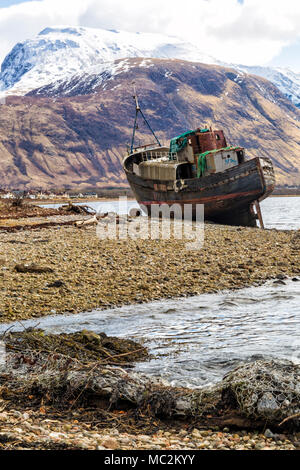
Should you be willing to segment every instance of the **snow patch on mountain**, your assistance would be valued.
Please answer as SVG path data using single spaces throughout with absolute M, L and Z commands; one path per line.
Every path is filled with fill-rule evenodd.
M 198 48 L 175 37 L 149 33 L 132 33 L 114 30 L 110 31 L 90 28 L 76 27 L 57 27 L 55 28 L 46 28 L 34 38 L 17 44 L 3 61 L 0 76 L 0 91 L 6 91 L 10 94 L 25 94 L 29 91 L 72 76 L 87 73 L 92 73 L 92 67 L 104 65 L 116 60 L 128 57 L 136 57 L 175 58 L 207 63 L 218 63 L 215 59 L 200 52 Z
M 68 90 L 72 85 L 76 90 L 80 88 L 76 83 L 87 80 L 86 89 L 92 84 L 94 88 L 116 73 L 116 68 L 121 67 L 124 72 L 124 63 L 117 65 L 116 60 L 120 59 L 140 57 L 145 59 L 139 66 L 153 66 L 149 58 L 160 58 L 177 59 L 210 64 L 221 65 L 235 69 L 238 75 L 236 79 L 237 83 L 241 83 L 244 74 L 252 74 L 269 79 L 288 98 L 296 105 L 300 107 L 300 73 L 296 73 L 288 69 L 256 66 L 248 66 L 225 63 L 204 53 L 195 45 L 185 42 L 178 38 L 160 34 L 144 33 L 133 33 L 122 31 L 97 29 L 80 27 L 63 26 L 59 27 L 49 27 L 40 32 L 36 37 L 17 44 L 3 61 L 0 74 L 0 97 L 13 94 L 24 95 L 33 90 L 47 87 L 53 91 L 61 89 Z
M 231 65 L 238 71 L 247 73 L 259 76 L 265 78 L 271 82 L 289 99 L 297 106 L 300 107 L 300 73 L 293 72 L 289 69 L 276 67 L 248 66 L 238 65 Z
M 143 68 L 150 68 L 156 66 L 150 58 L 144 59 L 137 58 L 133 59 L 125 58 L 127 59 L 119 59 L 113 62 L 108 62 L 91 67 L 88 69 L 88 73 L 83 73 L 70 76 L 70 77 L 55 81 L 39 88 L 36 88 L 28 93 L 38 96 L 38 95 L 52 97 L 65 96 L 63 97 L 78 95 L 90 94 L 98 91 L 99 86 L 105 91 L 109 85 L 109 82 L 115 79 L 120 74 L 128 72 L 137 66 Z M 165 77 L 167 78 L 172 76 L 172 72 L 166 70 Z M 119 88 L 121 85 L 117 85 Z M 117 87 L 113 87 L 112 90 Z

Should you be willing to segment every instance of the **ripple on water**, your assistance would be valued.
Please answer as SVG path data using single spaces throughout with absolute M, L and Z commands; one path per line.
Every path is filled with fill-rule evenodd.
M 29 320 L 21 323 L 25 326 L 35 326 L 38 322 L 40 328 L 56 333 L 76 331 L 82 329 L 92 329 L 97 332 L 103 331 L 108 335 L 131 338 L 143 342 L 154 356 L 150 361 L 137 364 L 136 370 L 146 373 L 161 376 L 176 385 L 197 387 L 218 381 L 231 369 L 242 361 L 251 361 L 260 358 L 282 358 L 298 361 L 300 357 L 300 283 L 287 281 L 285 285 L 274 285 L 268 282 L 265 286 L 246 288 L 234 293 L 226 292 L 215 294 L 205 294 L 189 298 L 166 300 L 131 306 L 72 315 L 44 317 L 38 320 Z M 8 325 L 1 324 L 0 332 L 6 330 Z M 14 329 L 22 329 L 21 324 L 16 324 Z

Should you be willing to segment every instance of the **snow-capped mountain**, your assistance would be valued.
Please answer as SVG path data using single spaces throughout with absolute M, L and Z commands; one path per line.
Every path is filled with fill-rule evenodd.
M 72 83 L 86 80 L 90 83 L 95 79 L 95 84 L 101 82 L 104 75 L 114 75 L 116 68 L 115 60 L 135 57 L 177 59 L 225 66 L 236 69 L 239 73 L 249 73 L 266 78 L 278 87 L 280 91 L 296 105 L 300 108 L 300 73 L 296 73 L 288 69 L 256 66 L 248 66 L 225 63 L 202 52 L 197 46 L 183 41 L 177 37 L 148 33 L 133 33 L 120 31 L 78 27 L 57 27 L 44 29 L 36 37 L 17 44 L 2 62 L 0 77 L 0 94 L 24 95 L 33 90 L 48 87 L 52 90 L 59 89 L 62 83 Z
M 0 91 L 8 90 L 10 94 L 25 94 L 29 91 L 59 80 L 65 79 L 74 75 L 87 74 L 91 68 L 98 67 L 98 72 L 103 72 L 109 63 L 121 58 L 132 57 L 149 57 L 183 59 L 196 62 L 213 63 L 218 62 L 213 58 L 200 52 L 198 48 L 177 38 L 158 34 L 144 33 L 135 33 L 78 27 L 58 27 L 56 28 L 46 28 L 34 38 L 17 44 L 3 61 L 0 76 Z
M 0 177 L 6 186 L 12 188 L 61 188 L 67 186 L 81 190 L 88 188 L 128 185 L 121 161 L 126 153 L 126 145 L 131 140 L 135 109 L 131 94 L 133 79 L 139 92 L 140 102 L 161 142 L 167 145 L 170 139 L 188 129 L 212 124 L 224 130 L 229 142 L 246 148 L 248 157 L 272 157 L 276 171 L 276 177 L 279 184 L 300 184 L 300 169 L 298 156 L 300 152 L 300 111 L 270 82 L 260 77 L 219 66 L 168 59 L 146 58 L 129 58 L 113 61 L 110 73 L 81 76 L 61 82 L 58 89 L 55 83 L 31 92 L 34 96 L 9 96 L 5 105 L 0 107 Z M 148 143 L 152 138 L 148 128 L 140 120 L 136 135 L 137 142 Z
M 233 65 L 233 67 L 239 71 L 256 75 L 260 76 L 268 80 L 277 86 L 278 89 L 289 99 L 297 106 L 300 107 L 300 73 L 296 73 L 287 68 L 254 66 Z

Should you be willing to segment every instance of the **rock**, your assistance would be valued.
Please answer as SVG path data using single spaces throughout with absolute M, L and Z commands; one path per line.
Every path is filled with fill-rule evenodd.
M 100 344 L 101 342 L 101 337 L 97 334 L 91 331 L 87 330 L 83 330 L 81 333 L 82 338 L 86 341 L 91 342 L 95 342 L 93 343 Z
M 23 273 L 38 273 L 36 274 L 45 273 L 52 273 L 53 271 L 53 269 L 47 266 L 39 266 L 34 263 L 29 265 L 25 264 L 17 264 L 14 269 L 15 269 L 16 272 Z
M 51 432 L 50 431 L 49 436 L 51 439 L 55 439 L 56 440 L 64 437 L 64 434 L 60 432 Z
M 257 412 L 263 415 L 268 414 L 274 414 L 274 411 L 275 412 L 280 409 L 280 408 L 274 396 L 269 392 L 267 392 L 263 394 L 263 396 L 258 400 L 257 405 Z
M 106 437 L 102 442 L 102 447 L 103 445 L 106 449 L 110 449 L 114 450 L 118 448 L 119 446 L 118 442 L 115 438 L 111 437 Z
M 274 434 L 274 440 L 278 442 L 279 441 L 284 441 L 286 440 L 286 436 L 283 434 Z
M 254 450 L 261 450 L 265 447 L 264 444 L 260 443 L 256 443 L 254 448 L 256 449 Z
M 200 438 L 202 437 L 201 434 L 198 429 L 195 428 L 192 432 L 192 437 L 196 438 Z
M 6 421 L 8 417 L 8 414 L 6 412 L 2 412 L 1 414 L 0 412 L 0 421 Z
M 264 436 L 268 438 L 272 438 L 272 440 L 275 436 L 270 429 L 266 429 L 266 432 L 265 430 Z
M 283 274 L 279 273 L 281 274 L 279 274 L 275 277 L 280 280 L 288 279 L 287 278 L 287 276 Z
M 47 287 L 51 287 L 49 288 L 53 287 L 58 288 L 66 285 L 65 284 L 63 281 L 59 280 L 56 280 L 58 281 L 54 281 L 53 283 L 47 285 Z
M 202 430 L 204 431 L 199 431 L 202 437 L 206 437 L 210 435 L 210 431 L 208 430 Z

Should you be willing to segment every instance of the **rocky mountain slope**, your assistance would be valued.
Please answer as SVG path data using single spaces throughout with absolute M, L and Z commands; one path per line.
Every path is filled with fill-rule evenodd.
M 239 65 L 240 66 L 234 65 L 233 66 L 237 71 L 251 74 L 259 76 L 265 78 L 270 81 L 279 88 L 280 91 L 298 107 L 300 107 L 300 73 L 297 73 L 285 68 L 275 67 L 247 66 Z
M 267 80 L 250 75 L 242 75 L 231 69 L 214 65 L 206 65 L 178 60 L 132 58 L 113 62 L 112 73 L 98 73 L 82 75 L 41 88 L 24 97 L 9 97 L 0 109 L 0 171 L 2 186 L 30 188 L 51 188 L 71 187 L 75 188 L 127 186 L 121 163 L 127 145 L 130 141 L 135 109 L 131 94 L 132 81 L 135 80 L 143 109 L 161 141 L 166 142 L 172 137 L 188 129 L 211 124 L 215 127 L 224 129 L 230 143 L 243 145 L 247 148 L 249 156 L 270 156 L 274 161 L 278 183 L 300 184 L 299 158 L 300 152 L 300 111 L 273 85 Z M 136 137 L 143 142 L 152 140 L 145 127 L 141 124 Z

